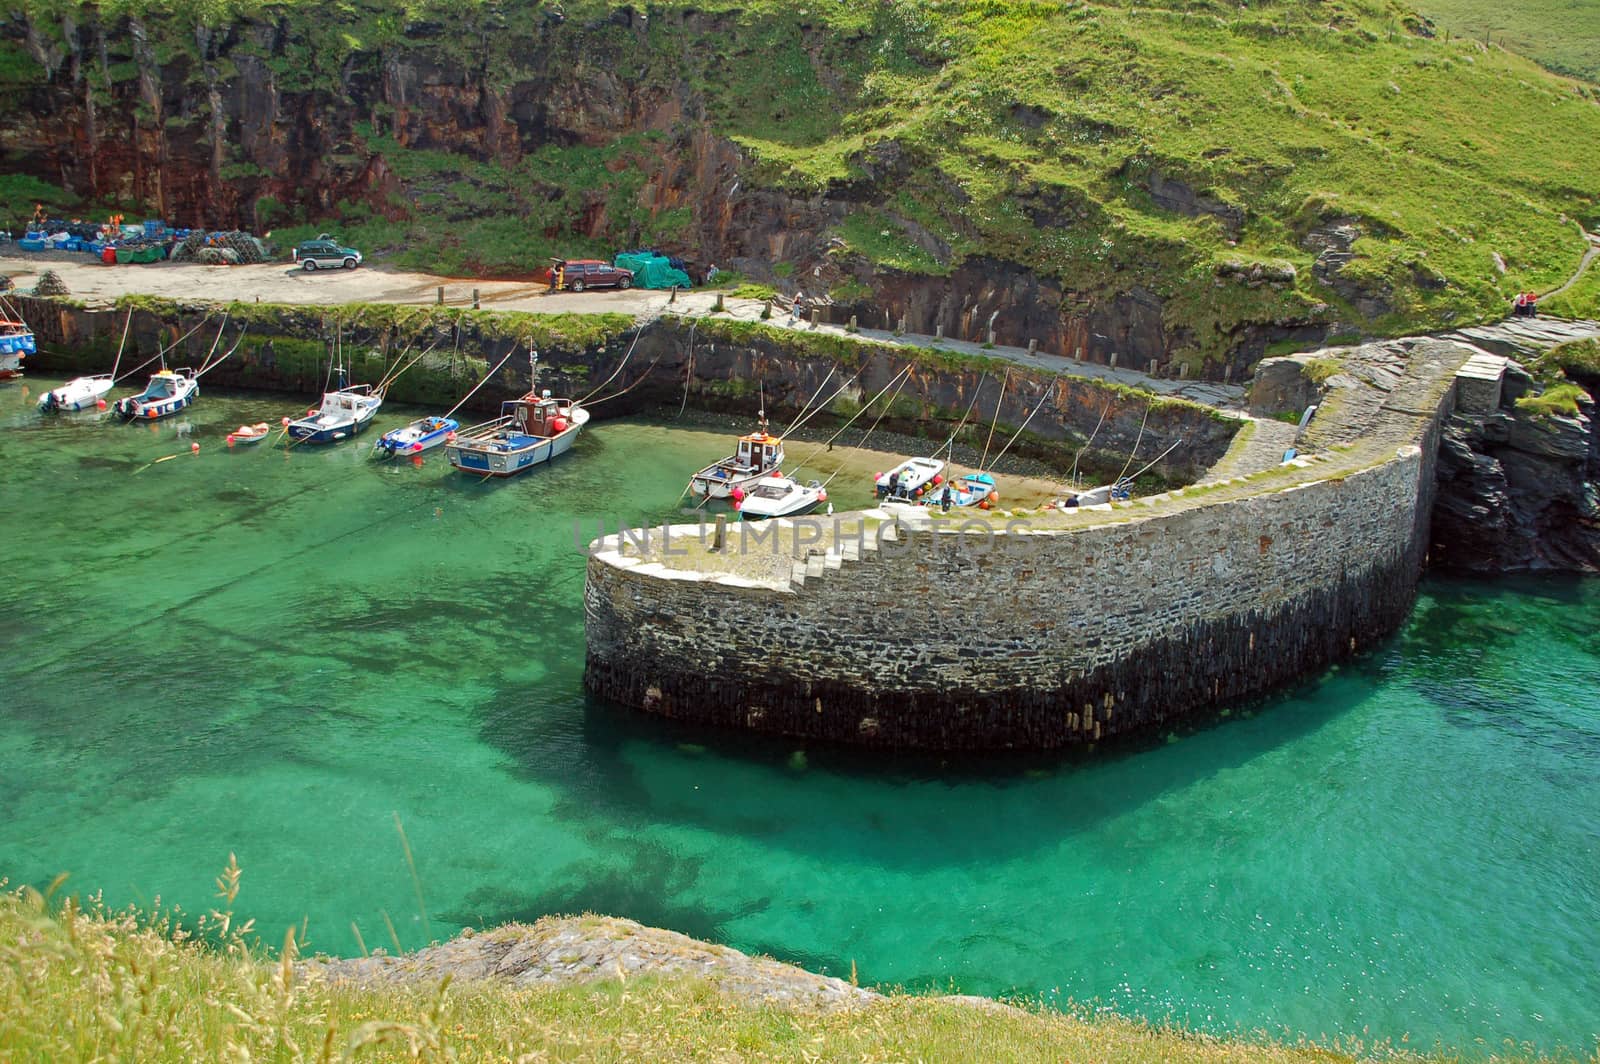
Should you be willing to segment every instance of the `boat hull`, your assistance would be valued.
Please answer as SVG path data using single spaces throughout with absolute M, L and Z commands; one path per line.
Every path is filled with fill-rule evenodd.
M 747 507 L 740 509 L 740 520 L 746 522 L 806 516 L 816 511 L 822 504 L 822 500 L 814 498 L 795 508 L 780 512 L 764 513 L 752 510 Z
M 121 419 L 132 422 L 157 420 L 172 416 L 193 404 L 199 395 L 198 382 L 191 387 L 177 395 L 154 400 L 145 400 L 134 396 L 119 401 L 113 408 Z
M 443 419 L 443 424 L 436 428 L 424 430 L 421 422 L 414 422 L 404 428 L 385 434 L 374 445 L 374 451 L 387 456 L 421 454 L 446 444 L 459 427 L 458 423 L 450 419 Z
M 290 423 L 287 427 L 287 433 L 294 442 L 315 445 L 332 444 L 358 435 L 369 426 L 376 416 L 376 410 L 368 413 L 363 417 L 342 421 L 332 425 L 321 425 L 310 419 Z
M 718 477 L 706 470 L 694 475 L 690 484 L 691 493 L 697 497 L 708 497 L 712 499 L 726 499 L 731 497 L 734 487 L 746 490 L 757 481 L 770 474 L 770 470 L 766 470 L 740 474 L 730 474 L 725 477 Z
M 108 377 L 96 377 L 76 378 L 59 387 L 46 392 L 39 400 L 38 407 L 43 412 L 71 412 L 94 408 L 112 389 L 112 380 Z
M 553 437 L 519 437 L 534 442 L 518 445 L 515 437 L 484 439 L 460 439 L 446 446 L 447 457 L 453 467 L 464 473 L 505 478 L 516 476 L 538 465 L 544 464 L 570 450 L 582 429 L 583 425 L 574 425 Z
M 0 353 L 0 380 L 8 380 L 23 376 L 22 365 L 23 354 L 19 352 Z

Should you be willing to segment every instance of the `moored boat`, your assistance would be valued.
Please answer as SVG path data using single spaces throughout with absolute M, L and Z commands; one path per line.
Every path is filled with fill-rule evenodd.
M 271 429 L 269 424 L 265 422 L 260 422 L 252 425 L 242 425 L 227 436 L 227 444 L 232 445 L 238 444 L 245 445 L 255 444 L 264 440 L 270 435 Z
M 446 444 L 447 456 L 453 467 L 463 472 L 508 478 L 569 451 L 589 419 L 589 412 L 568 398 L 555 398 L 546 390 L 537 395 L 532 391 L 520 398 L 502 403 L 502 417 L 458 431 L 455 440 Z
M 417 419 L 402 427 L 384 434 L 374 445 L 374 452 L 385 457 L 392 457 L 398 454 L 412 455 L 421 453 L 441 445 L 454 438 L 459 426 L 457 421 L 448 417 L 427 416 Z
M 324 394 L 321 405 L 312 409 L 306 417 L 293 420 L 285 419 L 285 428 L 294 443 L 329 444 L 357 435 L 372 422 L 383 402 L 383 393 L 370 385 L 345 386 Z
M 24 357 L 37 352 L 34 335 L 29 326 L 18 318 L 2 317 L 0 321 L 0 381 L 22 376 L 22 364 Z
M 138 395 L 125 397 L 113 405 L 114 412 L 124 420 L 152 420 L 169 416 L 191 405 L 199 396 L 199 381 L 193 369 L 168 370 L 164 369 L 151 375 L 145 390 Z
M 931 485 L 942 483 L 941 474 L 946 466 L 943 460 L 925 457 L 913 457 L 887 472 L 875 474 L 875 489 L 879 498 L 910 500 L 915 498 L 918 491 Z
M 45 392 L 38 401 L 39 410 L 46 412 L 64 412 L 79 411 L 97 407 L 113 387 L 113 377 L 107 374 L 74 378 L 58 387 Z
M 740 437 L 734 453 L 694 474 L 690 482 L 690 491 L 694 496 L 718 499 L 731 497 L 736 487 L 748 492 L 755 482 L 781 469 L 785 457 L 782 439 L 768 433 L 765 419 L 757 432 Z
M 945 504 L 956 507 L 967 507 L 976 506 L 987 509 L 999 499 L 994 478 L 990 473 L 978 472 L 947 479 L 940 488 L 926 492 L 920 502 L 929 507 L 947 508 Z
M 818 480 L 812 480 L 805 485 L 779 472 L 760 478 L 745 493 L 739 509 L 742 520 L 759 520 L 772 518 L 802 516 L 810 513 L 827 500 L 826 490 Z

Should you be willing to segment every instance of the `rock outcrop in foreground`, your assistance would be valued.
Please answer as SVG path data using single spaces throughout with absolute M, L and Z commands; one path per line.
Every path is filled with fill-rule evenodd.
M 881 999 L 878 993 L 767 958 L 753 957 L 731 948 L 702 942 L 676 932 L 648 927 L 631 920 L 603 916 L 551 917 L 532 924 L 510 924 L 477 933 L 469 929 L 453 940 L 401 956 L 378 954 L 360 958 L 311 960 L 303 965 L 308 975 L 360 985 L 436 985 L 448 975 L 454 981 L 499 981 L 518 987 L 565 985 L 642 975 L 691 975 L 711 979 L 721 991 L 752 1003 L 829 1010 L 859 1008 Z

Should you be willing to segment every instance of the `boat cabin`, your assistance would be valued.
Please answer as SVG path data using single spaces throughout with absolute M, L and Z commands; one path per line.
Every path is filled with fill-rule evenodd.
M 173 371 L 164 370 L 152 375 L 146 388 L 141 398 L 148 399 L 163 399 L 178 395 L 179 375 Z
M 524 435 L 545 438 L 551 438 L 567 430 L 571 425 L 570 418 L 562 400 L 552 399 L 550 391 L 546 390 L 536 399 L 526 397 L 504 403 L 504 412 L 512 418 L 511 428 Z
M 776 467 L 782 460 L 782 440 L 765 432 L 759 432 L 740 437 L 733 464 L 738 471 L 753 470 L 764 470 Z

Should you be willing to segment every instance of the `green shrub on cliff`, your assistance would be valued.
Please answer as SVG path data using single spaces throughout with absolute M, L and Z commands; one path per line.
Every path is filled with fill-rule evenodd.
M 1535 416 L 1546 417 L 1555 415 L 1576 416 L 1579 412 L 1578 402 L 1589 397 L 1577 384 L 1560 383 L 1548 387 L 1541 394 L 1520 396 L 1515 403 L 1518 410 Z

